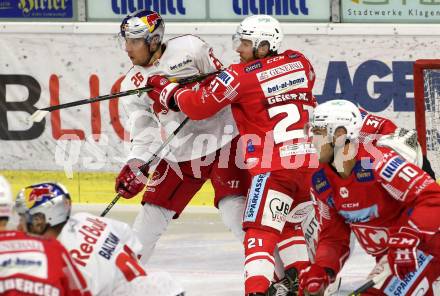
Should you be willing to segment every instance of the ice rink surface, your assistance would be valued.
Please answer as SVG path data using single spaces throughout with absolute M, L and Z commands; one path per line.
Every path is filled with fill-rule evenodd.
M 159 241 L 150 262 L 150 271 L 167 271 L 186 288 L 186 296 L 244 296 L 243 279 L 243 248 L 241 243 L 224 227 L 216 210 L 200 207 L 189 207 L 177 220 L 173 220 L 164 236 Z M 348 295 L 350 291 L 360 286 L 374 265 L 374 261 L 357 246 L 341 274 L 342 280 L 341 290 L 338 295 Z M 122 208 L 117 206 L 108 213 L 108 217 L 124 221 L 131 224 L 137 212 L 137 207 Z M 75 207 L 74 211 L 86 211 L 99 215 L 106 205 L 89 207 Z

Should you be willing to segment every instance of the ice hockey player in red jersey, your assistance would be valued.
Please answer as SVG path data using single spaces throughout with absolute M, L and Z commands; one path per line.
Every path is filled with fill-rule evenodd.
M 91 295 L 87 289 L 86 282 L 78 270 L 74 265 L 66 249 L 55 239 L 43 239 L 32 236 L 28 236 L 25 232 L 6 230 L 6 225 L 11 217 L 13 205 L 10 187 L 8 183 L 3 176 L 0 176 L 0 295 L 10 296 L 21 295 L 57 295 L 64 296 L 72 295 L 76 296 L 87 295 Z
M 273 252 L 277 243 L 286 268 L 293 273 L 292 278 L 296 278 L 296 272 L 308 259 L 300 228 L 291 226 L 285 227 L 287 217 L 294 206 L 309 199 L 309 181 L 312 173 L 317 164 L 315 150 L 303 130 L 316 103 L 312 93 L 315 77 L 312 65 L 302 53 L 291 50 L 278 53 L 283 36 L 278 21 L 269 16 L 257 15 L 247 18 L 239 25 L 235 38 L 237 46 L 236 50 L 240 55 L 241 63 L 232 65 L 226 70 L 222 72 L 208 85 L 195 90 L 184 88 L 161 77 L 155 76 L 149 79 L 148 84 L 156 88 L 149 96 L 167 108 L 181 111 L 193 120 L 201 120 L 210 117 L 230 106 L 244 145 L 244 159 L 247 168 L 253 176 L 252 183 L 248 196 L 243 225 L 246 232 L 244 243 L 245 247 L 245 295 L 264 295 L 273 277 Z
M 374 114 L 369 113 L 363 109 L 359 108 L 363 121 L 359 136 L 359 140 L 364 143 L 369 140 L 373 145 L 377 143 L 378 146 L 382 146 L 390 148 L 397 152 L 407 160 L 419 166 L 435 180 L 435 173 L 432 168 L 430 163 L 425 154 L 423 155 L 421 147 L 417 140 L 417 134 L 416 130 L 407 129 L 398 127 L 391 120 Z
M 115 295 L 120 296 L 152 295 L 157 296 L 183 296 L 185 291 L 166 273 L 155 273 L 149 274 L 141 264 L 137 257 L 142 246 L 130 227 L 125 223 L 112 219 L 95 216 L 89 213 L 82 212 L 71 215 L 71 202 L 70 195 L 64 186 L 58 183 L 41 183 L 31 185 L 22 189 L 17 196 L 15 205 L 18 213 L 25 210 L 24 214 L 26 218 L 26 229 L 30 233 L 52 239 L 57 238 L 65 247 L 71 256 L 73 264 L 81 271 L 92 295 L 105 296 Z
M 316 107 L 311 123 L 314 143 L 319 152 L 320 168 L 312 176 L 312 192 L 319 210 L 318 218 L 320 226 L 315 262 L 300 274 L 300 292 L 312 295 L 323 295 L 325 289 L 334 279 L 343 266 L 349 254 L 350 233 L 353 231 L 359 243 L 367 253 L 375 257 L 377 264 L 368 277 L 377 280 L 377 284 L 361 295 L 433 295 L 434 291 L 439 291 L 438 281 L 440 274 L 440 235 L 439 231 L 440 223 L 440 186 L 426 173 L 416 165 L 407 161 L 395 151 L 385 146 L 379 147 L 376 143 L 360 141 L 360 132 L 363 127 L 362 115 L 358 108 L 348 101 L 334 99 Z

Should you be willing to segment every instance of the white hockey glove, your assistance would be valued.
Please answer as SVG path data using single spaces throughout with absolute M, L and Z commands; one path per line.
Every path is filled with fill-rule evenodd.
M 387 135 L 382 136 L 377 142 L 377 146 L 382 147 L 387 147 L 392 149 L 400 155 L 406 160 L 422 168 L 423 164 L 423 156 L 422 152 L 421 147 L 417 140 L 417 134 L 416 130 L 409 130 L 402 128 L 397 128 L 393 134 Z

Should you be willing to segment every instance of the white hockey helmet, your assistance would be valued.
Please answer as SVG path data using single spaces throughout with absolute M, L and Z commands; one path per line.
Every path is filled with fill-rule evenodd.
M 12 210 L 13 204 L 11 189 L 10 185 L 6 179 L 2 176 L 0 174 L 0 218 L 10 218 L 12 214 Z
M 16 199 L 16 209 L 19 213 L 25 209 L 25 213 L 30 224 L 33 216 L 37 214 L 41 214 L 44 215 L 45 223 L 49 226 L 55 226 L 67 221 L 69 219 L 71 210 L 71 199 L 69 193 L 63 185 L 58 183 L 39 183 L 23 188 L 19 193 Z
M 361 113 L 357 106 L 351 102 L 346 100 L 330 100 L 317 106 L 314 110 L 311 125 L 312 127 L 321 128 L 326 128 L 329 136 L 333 137 L 337 128 L 344 127 L 347 132 L 347 139 L 352 140 L 359 137 L 359 133 L 362 127 L 362 118 Z
M 257 50 L 261 43 L 265 41 L 269 43 L 269 47 L 270 51 L 275 52 L 279 50 L 281 43 L 283 39 L 283 35 L 280 24 L 276 19 L 271 16 L 267 15 L 253 15 L 246 18 L 241 22 L 237 28 L 236 32 L 233 37 L 234 48 L 238 48 L 241 39 L 252 41 L 254 50 Z
M 134 39 L 143 38 L 147 43 L 151 43 L 154 37 L 156 43 L 161 43 L 164 35 L 165 26 L 162 18 L 157 12 L 143 9 L 142 10 L 138 10 L 129 15 L 124 18 L 120 26 L 119 36 L 123 38 Z

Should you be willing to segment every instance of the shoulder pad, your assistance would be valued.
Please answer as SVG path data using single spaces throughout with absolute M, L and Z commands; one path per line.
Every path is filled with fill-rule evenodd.
M 286 50 L 282 55 L 286 56 L 291 59 L 297 59 L 303 57 L 303 54 L 297 51 L 291 50 Z
M 406 162 L 405 159 L 395 152 L 393 150 L 389 149 L 383 150 L 385 150 L 382 158 L 378 163 L 375 168 L 375 170 L 379 173 L 380 177 L 387 181 L 391 181 L 402 166 L 404 166 Z

